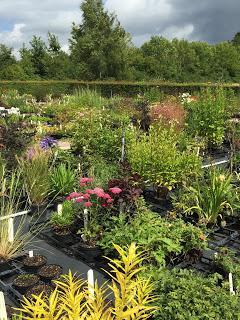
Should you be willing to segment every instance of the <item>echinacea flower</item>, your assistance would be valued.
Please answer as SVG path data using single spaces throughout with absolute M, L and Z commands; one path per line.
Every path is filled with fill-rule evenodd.
M 123 190 L 118 187 L 115 187 L 111 188 L 108 190 L 114 194 L 118 194 L 122 192 L 122 191 Z
M 88 201 L 89 202 L 85 202 L 84 205 L 86 207 L 91 207 L 92 206 L 92 202 Z

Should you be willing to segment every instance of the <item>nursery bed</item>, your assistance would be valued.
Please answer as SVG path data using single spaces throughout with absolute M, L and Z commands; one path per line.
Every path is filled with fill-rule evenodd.
M 79 260 L 72 258 L 68 255 L 52 246 L 44 241 L 40 239 L 36 239 L 34 246 L 29 247 L 29 250 L 34 250 L 34 254 L 41 254 L 47 257 L 47 264 L 56 264 L 62 266 L 64 274 L 67 274 L 70 269 L 73 273 L 77 273 L 85 279 L 87 279 L 87 273 L 90 268 L 90 266 Z M 7 299 L 7 303 L 14 306 L 18 306 L 19 302 L 22 298 L 22 296 L 12 285 L 13 279 L 18 275 L 26 272 L 23 267 L 21 259 L 15 261 L 11 263 L 11 271 L 0 274 L 0 290 L 5 292 Z M 100 285 L 101 285 L 107 280 L 101 272 L 94 270 L 94 275 Z

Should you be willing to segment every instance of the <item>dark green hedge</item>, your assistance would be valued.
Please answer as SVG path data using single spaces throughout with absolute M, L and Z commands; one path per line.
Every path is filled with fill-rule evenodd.
M 206 83 L 179 83 L 157 82 L 136 82 L 114 81 L 94 81 L 90 82 L 82 81 L 77 81 L 71 80 L 73 81 L 0 81 L 0 92 L 11 89 L 15 89 L 21 93 L 31 93 L 39 99 L 43 98 L 46 94 L 51 93 L 55 96 L 62 94 L 70 94 L 74 92 L 74 90 L 82 88 L 96 89 L 104 96 L 109 96 L 118 94 L 125 96 L 135 96 L 142 93 L 151 88 L 159 88 L 159 90 L 167 94 L 176 95 L 185 92 L 194 93 L 206 87 L 215 87 L 220 84 Z M 240 84 L 221 84 L 221 86 L 232 89 L 236 92 L 240 93 Z

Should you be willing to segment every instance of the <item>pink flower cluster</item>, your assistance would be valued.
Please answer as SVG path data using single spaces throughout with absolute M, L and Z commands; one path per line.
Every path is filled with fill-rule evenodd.
M 102 188 L 97 187 L 93 189 L 87 189 L 83 192 L 73 192 L 65 199 L 68 200 L 72 200 L 77 203 L 83 203 L 84 207 L 90 207 L 94 205 L 94 204 L 99 205 L 103 207 L 111 207 L 113 203 L 114 200 L 110 194 L 115 195 L 121 193 L 122 191 L 119 187 L 114 187 L 109 189 L 109 193 L 104 191 Z M 83 187 L 87 186 L 87 184 L 93 182 L 93 178 L 82 178 L 80 181 L 80 186 Z

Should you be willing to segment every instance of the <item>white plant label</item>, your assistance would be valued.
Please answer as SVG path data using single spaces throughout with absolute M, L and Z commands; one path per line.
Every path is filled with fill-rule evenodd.
M 87 274 L 88 283 L 89 297 L 90 299 L 94 300 L 94 274 L 92 269 L 90 269 Z
M 32 249 L 30 252 L 29 250 L 29 257 L 32 258 L 34 257 L 34 254 Z
M 62 204 L 58 204 L 57 209 L 58 215 L 62 216 L 63 206 Z
M 7 313 L 6 309 L 5 300 L 3 292 L 0 292 L 0 319 L 3 320 L 7 320 Z
M 14 240 L 14 222 L 13 218 L 11 218 L 9 219 L 8 228 L 8 239 L 10 243 L 11 241 L 11 244 Z
M 230 290 L 230 294 L 235 295 L 235 292 L 233 288 L 233 278 L 232 273 L 229 273 L 229 282 Z

